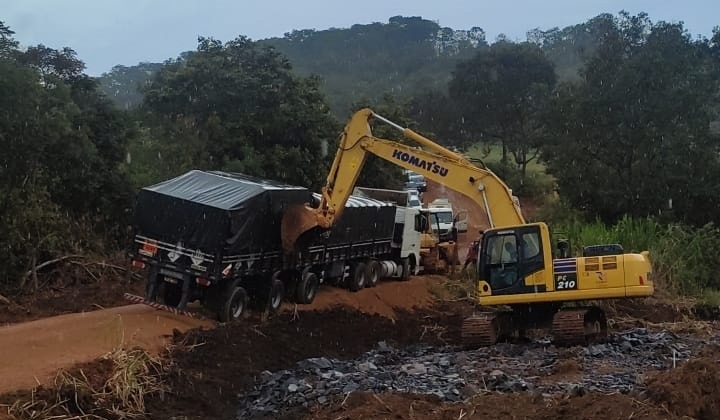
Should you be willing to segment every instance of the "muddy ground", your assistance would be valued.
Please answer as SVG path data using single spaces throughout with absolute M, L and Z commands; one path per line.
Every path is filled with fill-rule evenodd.
M 205 327 L 185 332 L 176 331 L 163 355 L 163 379 L 169 388 L 161 395 L 153 395 L 147 399 L 147 419 L 235 419 L 239 396 L 253 389 L 263 377 L 263 372 L 287 369 L 306 358 L 352 359 L 374 348 L 383 341 L 399 348 L 420 343 L 452 347 L 458 345 L 460 320 L 475 309 L 467 300 L 441 301 L 432 293 L 444 282 L 455 288 L 460 280 L 448 280 L 439 276 L 420 276 L 406 282 L 385 282 L 375 289 L 366 289 L 358 293 L 326 288 L 322 290 L 315 305 L 295 312 L 293 306 L 286 306 L 281 313 L 264 320 L 254 313 L 239 323 Z M 576 419 L 637 418 L 641 419 L 720 418 L 720 372 L 717 367 L 720 353 L 716 347 L 710 347 L 674 371 L 646 371 L 648 390 L 641 394 L 591 394 L 544 397 L 530 392 L 501 393 L 482 392 L 461 402 L 444 402 L 433 396 L 392 392 L 385 393 L 353 392 L 324 406 L 290 407 L 279 416 L 257 418 L 312 419 L 508 419 Z M 691 332 L 706 337 L 718 336 L 714 323 L 694 321 L 676 306 L 664 305 L 659 312 L 668 322 L 652 316 L 652 307 L 658 308 L 657 302 L 638 302 L 631 306 L 639 316 L 635 316 L 620 305 L 611 306 L 623 322 L 615 326 L 618 330 L 639 325 L 674 331 Z M 106 359 L 82 364 L 82 371 L 101 384 L 110 371 Z M 2 395 L 0 402 L 8 405 L 33 398 L 29 390 Z M 546 380 L 562 380 L 574 375 L 593 374 L 579 371 L 569 362 L 560 373 Z M 33 397 L 56 395 L 40 388 Z

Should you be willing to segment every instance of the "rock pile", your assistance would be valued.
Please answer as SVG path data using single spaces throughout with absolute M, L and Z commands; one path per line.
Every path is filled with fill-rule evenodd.
M 327 404 L 337 397 L 341 398 L 356 390 L 409 392 L 435 395 L 445 401 L 459 401 L 481 392 L 513 392 L 532 391 L 548 396 L 559 393 L 581 394 L 588 391 L 619 392 L 626 393 L 641 385 L 639 375 L 646 371 L 671 368 L 689 358 L 705 344 L 697 338 L 689 336 L 678 336 L 665 331 L 653 332 L 638 328 L 613 335 L 604 343 L 585 347 L 558 349 L 547 340 L 541 340 L 528 344 L 502 344 L 470 351 L 447 347 L 439 348 L 420 346 L 398 349 L 384 342 L 358 359 L 349 361 L 336 360 L 323 357 L 303 360 L 292 369 L 275 372 L 263 372 L 261 380 L 253 391 L 240 396 L 238 418 L 247 418 L 261 414 L 276 414 L 284 409 L 301 405 Z

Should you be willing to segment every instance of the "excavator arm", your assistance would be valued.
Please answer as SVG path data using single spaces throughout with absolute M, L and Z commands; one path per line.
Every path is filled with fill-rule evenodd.
M 317 208 L 300 206 L 286 210 L 282 223 L 283 248 L 287 253 L 292 251 L 298 238 L 305 232 L 315 227 L 330 228 L 341 215 L 354 187 L 368 155 L 372 154 L 404 168 L 412 170 L 469 197 L 485 209 L 491 227 L 499 227 L 525 224 L 519 205 L 506 184 L 487 168 L 479 168 L 460 155 L 453 152 L 409 129 L 400 126 L 366 108 L 356 112 L 344 128 L 337 151 Z M 412 146 L 395 141 L 373 137 L 369 123 L 371 118 L 375 118 L 397 129 L 420 146 Z

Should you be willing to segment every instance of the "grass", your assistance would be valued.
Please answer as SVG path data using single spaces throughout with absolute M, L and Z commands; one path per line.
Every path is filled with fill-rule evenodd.
M 555 182 L 555 178 L 547 173 L 545 165 L 535 159 L 527 164 L 525 179 L 522 179 L 520 170 L 515 164 L 511 163 L 507 165 L 502 165 L 502 149 L 501 145 L 493 145 L 477 144 L 465 150 L 465 155 L 471 159 L 476 159 L 480 160 L 492 170 L 518 195 L 526 197 L 541 197 L 552 192 Z M 513 156 L 509 156 L 511 160 Z
M 487 145 L 479 143 L 468 148 L 465 155 L 473 159 L 479 159 L 487 164 L 492 163 L 499 163 L 502 158 L 502 148 L 500 144 Z M 537 160 L 539 159 L 534 159 L 528 163 L 527 168 L 528 173 L 541 174 L 548 176 L 546 173 L 546 166 Z
M 108 354 L 99 362 L 86 369 L 72 371 L 60 370 L 51 386 L 34 389 L 29 398 L 19 399 L 12 405 L 8 407 L 8 413 L 13 419 L 22 420 L 51 419 L 58 420 L 123 419 L 144 418 L 146 414 L 145 398 L 155 398 L 168 390 L 161 380 L 162 366 L 159 358 L 154 358 L 142 349 L 129 350 L 119 349 Z M 111 366 L 107 371 L 103 370 L 103 366 Z

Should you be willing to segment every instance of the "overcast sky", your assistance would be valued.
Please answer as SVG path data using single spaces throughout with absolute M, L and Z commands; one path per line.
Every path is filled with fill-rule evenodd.
M 198 36 L 213 37 L 226 42 L 242 34 L 254 40 L 281 36 L 295 29 L 310 29 L 347 28 L 354 24 L 385 22 L 393 15 L 419 16 L 454 29 L 468 29 L 475 26 L 485 29 L 489 42 L 501 33 L 516 41 L 525 40 L 526 31 L 533 28 L 548 29 L 581 23 L 603 12 L 615 14 L 623 9 L 631 13 L 647 12 L 652 21 L 684 22 L 687 30 L 694 35 L 711 36 L 713 26 L 720 26 L 720 0 L 604 0 L 600 1 L 578 0 L 442 0 L 365 0 L 355 2 L 335 0 L 110 0 L 0 0 L 0 20 L 16 32 L 15 37 L 24 46 L 42 44 L 53 48 L 72 47 L 87 65 L 87 73 L 96 76 L 108 71 L 116 64 L 134 65 L 140 62 L 159 62 L 176 57 L 182 52 L 195 49 Z

